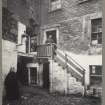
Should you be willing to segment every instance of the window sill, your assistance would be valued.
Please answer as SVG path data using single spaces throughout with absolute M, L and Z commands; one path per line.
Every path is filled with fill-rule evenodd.
M 81 4 L 89 1 L 90 0 L 78 0 L 78 4 Z
M 96 48 L 102 47 L 102 44 L 91 44 L 90 47 L 98 47 Z
M 62 10 L 62 7 L 54 10 L 49 9 L 48 12 L 49 13 L 56 12 Z

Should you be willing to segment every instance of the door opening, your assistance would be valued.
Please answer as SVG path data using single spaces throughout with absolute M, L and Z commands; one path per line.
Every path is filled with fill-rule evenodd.
M 52 30 L 50 31 L 46 31 L 46 41 L 48 39 L 51 34 L 52 36 L 53 41 L 54 39 L 54 43 L 57 43 L 57 38 L 56 34 L 57 34 L 56 30 Z
M 37 68 L 36 67 L 34 68 L 30 68 L 30 81 L 31 85 L 36 85 L 37 83 Z
M 45 62 L 43 65 L 43 88 L 48 89 L 49 89 L 49 62 Z

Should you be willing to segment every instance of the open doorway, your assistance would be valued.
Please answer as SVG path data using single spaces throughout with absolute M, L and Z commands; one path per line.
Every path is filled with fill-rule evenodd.
M 56 26 L 55 28 L 45 29 L 44 31 L 44 35 L 43 44 L 45 44 L 50 35 L 51 37 L 52 35 L 52 38 L 54 42 L 54 43 L 58 44 L 59 42 L 59 30 Z
M 52 30 L 50 31 L 46 31 L 46 41 L 48 39 L 51 34 L 52 36 L 52 40 L 53 38 L 54 43 L 58 43 L 57 42 L 56 30 Z
M 28 71 L 27 64 L 30 62 L 32 62 L 32 58 L 23 56 L 18 56 L 17 70 L 17 73 L 18 79 L 22 85 L 28 85 Z
M 49 78 L 49 62 L 45 62 L 43 65 L 43 88 L 48 89 L 49 89 L 49 81 L 50 83 Z

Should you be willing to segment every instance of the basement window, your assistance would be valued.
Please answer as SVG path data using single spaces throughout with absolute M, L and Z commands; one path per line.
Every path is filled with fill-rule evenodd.
M 90 86 L 101 86 L 102 84 L 102 66 L 100 65 L 90 65 Z
M 61 0 L 50 0 L 50 11 L 54 11 L 60 9 L 61 9 Z
M 92 19 L 91 22 L 91 41 L 92 45 L 102 44 L 102 18 L 97 18 L 99 19 Z

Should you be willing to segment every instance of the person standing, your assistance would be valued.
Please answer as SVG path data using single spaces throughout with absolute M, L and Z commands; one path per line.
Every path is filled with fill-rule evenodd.
M 4 82 L 6 93 L 6 100 L 10 101 L 14 100 L 18 100 L 19 98 L 19 88 L 18 83 L 17 76 L 15 72 L 15 68 L 13 66 L 12 68 L 11 66 L 10 71 L 6 77 Z

